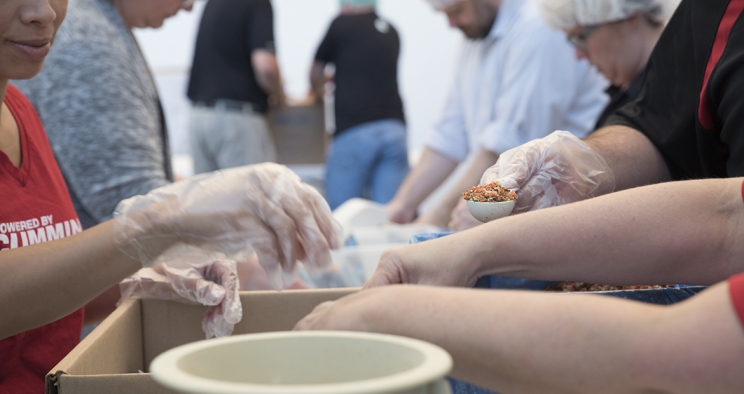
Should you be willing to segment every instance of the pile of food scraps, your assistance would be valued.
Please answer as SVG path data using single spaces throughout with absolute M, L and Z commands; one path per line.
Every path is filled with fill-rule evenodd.
M 496 181 L 486 185 L 474 186 L 463 193 L 464 199 L 469 201 L 480 202 L 504 202 L 518 199 L 516 192 L 501 186 L 500 182 Z
M 556 285 L 547 287 L 545 291 L 562 292 L 585 292 L 608 291 L 631 290 L 644 290 L 668 288 L 674 287 L 671 285 L 649 285 L 627 286 L 604 285 L 581 282 L 561 282 Z

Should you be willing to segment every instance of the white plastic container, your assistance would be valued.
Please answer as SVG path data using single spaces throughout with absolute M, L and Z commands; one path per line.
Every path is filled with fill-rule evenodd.
M 174 348 L 156 357 L 150 367 L 154 380 L 164 386 L 182 393 L 245 394 L 451 394 L 450 386 L 443 378 L 452 369 L 452 360 L 448 353 L 439 347 L 419 340 L 387 335 L 352 332 L 316 331 L 312 332 L 283 332 L 245 335 L 202 341 Z
M 368 200 L 359 198 L 354 198 L 345 202 L 333 211 L 333 216 L 341 224 L 345 231 L 349 231 L 354 228 L 363 227 L 379 226 L 389 222 L 385 205 Z

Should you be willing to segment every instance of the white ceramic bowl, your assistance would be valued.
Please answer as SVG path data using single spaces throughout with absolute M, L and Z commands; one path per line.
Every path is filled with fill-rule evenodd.
M 490 221 L 505 217 L 510 215 L 515 205 L 516 200 L 512 200 L 503 202 L 476 202 L 468 200 L 466 201 L 467 207 L 472 216 L 484 223 L 490 222 Z
M 171 349 L 155 358 L 150 367 L 153 378 L 162 385 L 181 393 L 250 394 L 393 394 L 452 394 L 444 377 L 452 369 L 452 359 L 446 351 L 434 345 L 418 340 L 387 335 L 351 332 L 315 331 L 311 332 L 283 332 L 243 335 L 197 342 Z

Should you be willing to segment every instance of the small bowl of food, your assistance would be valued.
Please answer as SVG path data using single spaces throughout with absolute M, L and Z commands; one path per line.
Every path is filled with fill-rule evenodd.
M 463 195 L 470 213 L 478 220 L 484 223 L 511 215 L 518 198 L 516 192 L 504 187 L 497 181 L 484 185 L 479 185 L 467 190 Z

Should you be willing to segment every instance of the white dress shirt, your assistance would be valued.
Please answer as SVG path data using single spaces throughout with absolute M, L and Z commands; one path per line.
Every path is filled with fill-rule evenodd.
M 590 132 L 608 100 L 604 91 L 608 84 L 586 60 L 576 60 L 574 49 L 561 32 L 551 30 L 545 25 L 531 0 L 504 0 L 499 8 L 496 20 L 488 36 L 481 40 L 469 40 L 462 44 L 454 84 L 441 117 L 426 140 L 427 146 L 459 162 L 480 148 L 499 154 L 534 139 L 543 137 L 556 130 L 567 130 L 579 137 L 585 137 Z

